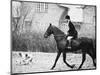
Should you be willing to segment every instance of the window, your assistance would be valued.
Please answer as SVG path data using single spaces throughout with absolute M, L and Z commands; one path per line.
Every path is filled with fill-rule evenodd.
M 36 12 L 41 13 L 46 13 L 48 10 L 48 4 L 46 3 L 37 3 L 36 8 Z
M 32 21 L 25 21 L 25 28 L 26 32 L 30 32 L 31 31 Z

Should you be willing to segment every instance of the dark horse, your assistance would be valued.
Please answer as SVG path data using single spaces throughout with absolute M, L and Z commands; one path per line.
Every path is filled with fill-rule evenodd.
M 80 51 L 82 54 L 82 62 L 79 67 L 78 69 L 80 69 L 82 66 L 86 58 L 86 53 L 90 55 L 92 57 L 94 66 L 96 67 L 96 60 L 95 62 L 96 57 L 96 53 L 95 44 L 94 45 L 95 41 L 96 40 L 90 39 L 92 38 L 82 37 L 78 38 L 74 40 L 72 40 L 72 46 L 71 44 L 72 48 L 70 49 L 69 49 L 65 46 L 68 44 L 66 40 L 66 36 L 68 36 L 66 34 L 56 27 L 50 24 L 50 25 L 44 35 L 44 38 L 48 38 L 48 35 L 49 37 L 52 33 L 54 35 L 55 41 L 56 41 L 58 50 L 56 59 L 54 64 L 51 69 L 55 69 L 53 68 L 55 67 L 58 60 L 62 52 L 63 54 L 63 60 L 65 64 L 71 68 L 72 68 L 76 65 L 72 64 L 74 65 L 69 65 L 66 61 L 66 52 L 71 52 L 75 53 L 80 50 Z

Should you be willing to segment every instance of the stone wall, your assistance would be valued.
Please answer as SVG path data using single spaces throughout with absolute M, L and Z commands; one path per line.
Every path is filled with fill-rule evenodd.
M 79 33 L 79 36 L 83 36 L 88 37 L 95 38 L 95 33 L 96 29 L 95 31 L 96 25 L 96 14 L 95 10 L 96 10 L 95 6 L 85 6 L 85 8 L 83 10 L 83 23 L 81 27 L 81 29 Z

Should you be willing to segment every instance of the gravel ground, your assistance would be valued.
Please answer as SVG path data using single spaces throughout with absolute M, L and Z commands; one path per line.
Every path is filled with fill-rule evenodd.
M 70 65 L 75 64 L 75 67 L 72 69 L 67 66 L 66 65 L 63 61 L 62 56 L 62 54 L 60 57 L 57 63 L 55 68 L 53 69 L 55 70 L 51 70 L 49 69 L 53 66 L 57 53 L 50 53 L 36 52 L 12 52 L 12 73 L 28 73 L 33 72 L 31 73 L 36 72 L 40 72 L 55 71 L 70 70 L 76 70 L 79 66 L 81 64 L 82 58 L 81 54 L 66 53 L 66 60 Z M 82 69 L 94 69 L 95 67 L 94 68 L 93 63 L 91 57 L 88 55 L 86 55 L 86 59 L 82 67 Z M 25 58 L 24 56 L 22 57 L 19 56 L 19 53 L 22 53 L 23 55 L 27 54 L 32 58 L 32 62 L 28 62 L 27 60 L 27 62 L 23 62 L 23 61 Z

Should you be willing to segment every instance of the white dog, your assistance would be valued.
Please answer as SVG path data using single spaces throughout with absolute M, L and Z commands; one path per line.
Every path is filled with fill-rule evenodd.
M 33 57 L 32 59 L 31 55 L 22 53 L 19 53 L 19 55 L 20 59 L 16 60 L 16 63 L 20 65 L 27 65 L 31 63 L 32 63 Z

